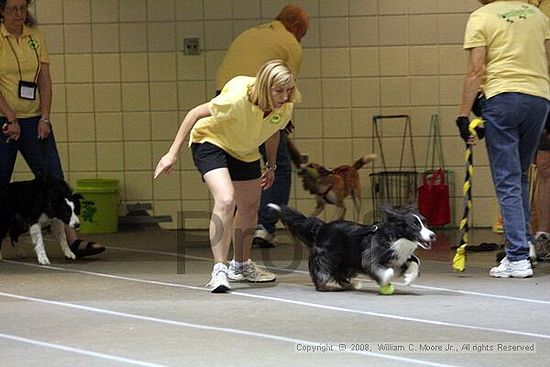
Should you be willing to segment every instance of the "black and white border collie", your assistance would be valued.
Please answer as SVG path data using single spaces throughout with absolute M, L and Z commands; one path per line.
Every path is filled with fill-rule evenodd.
M 435 234 L 425 226 L 423 219 L 415 209 L 398 209 L 387 206 L 382 208 L 383 220 L 373 225 L 365 225 L 343 220 L 327 223 L 315 217 L 307 217 L 291 207 L 268 204 L 269 207 L 278 212 L 280 219 L 294 237 L 305 244 L 310 249 L 309 272 L 317 291 L 329 291 L 327 284 L 332 281 L 344 288 L 352 288 L 351 279 L 361 273 L 368 275 L 381 286 L 390 284 L 395 275 L 403 275 L 407 286 L 419 276 L 419 259 L 413 254 L 417 247 L 428 249 L 435 240 Z
M 9 232 L 12 245 L 20 257 L 24 255 L 17 243 L 21 234 L 29 231 L 38 261 L 42 265 L 51 264 L 46 254 L 42 233 L 42 228 L 47 225 L 51 226 L 52 233 L 59 243 L 65 256 L 70 259 L 75 259 L 75 255 L 69 248 L 64 229 L 66 224 L 73 228 L 78 228 L 80 224 L 78 217 L 80 210 L 80 200 L 82 196 L 73 192 L 65 181 L 48 177 L 40 177 L 33 180 L 13 182 L 0 188 L 0 244 Z M 0 251 L 0 260 L 3 258 Z

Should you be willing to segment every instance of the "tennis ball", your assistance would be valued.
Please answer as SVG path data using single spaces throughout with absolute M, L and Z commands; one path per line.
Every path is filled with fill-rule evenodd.
M 393 294 L 395 290 L 393 285 L 390 283 L 383 285 L 380 286 L 379 293 L 382 295 L 391 295 Z

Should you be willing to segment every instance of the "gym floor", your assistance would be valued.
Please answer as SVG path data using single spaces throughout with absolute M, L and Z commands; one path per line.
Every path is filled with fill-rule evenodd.
M 450 245 L 458 242 L 458 232 L 451 230 L 440 230 L 433 250 L 417 252 L 422 261 L 422 274 L 411 287 L 397 281 L 395 295 L 379 296 L 376 284 L 362 276 L 358 278 L 357 291 L 315 292 L 307 271 L 307 250 L 279 233 L 279 247 L 268 250 L 253 249 L 255 261 L 278 273 L 278 281 L 267 284 L 233 284 L 233 292 L 226 294 L 212 294 L 203 287 L 209 279 L 212 264 L 206 231 L 173 231 L 150 228 L 136 230 L 123 230 L 113 234 L 96 234 L 87 236 L 106 245 L 107 251 L 95 258 L 67 261 L 50 236 L 46 236 L 50 266 L 38 265 L 27 236 L 22 239 L 27 258 L 17 259 L 11 246 L 4 243 L 4 261 L 0 261 L 0 350 L 3 366 L 265 366 L 494 366 L 502 364 L 517 366 L 550 366 L 550 263 L 539 263 L 531 279 L 493 279 L 488 276 L 489 268 L 494 265 L 496 251 L 469 253 L 465 273 L 452 272 Z M 502 243 L 502 237 L 486 229 L 474 229 L 470 235 L 472 245 L 484 242 Z

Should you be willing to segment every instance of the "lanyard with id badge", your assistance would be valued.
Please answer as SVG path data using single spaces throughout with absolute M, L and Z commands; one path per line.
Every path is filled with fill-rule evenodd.
M 40 68 L 40 61 L 37 50 L 38 45 L 31 37 L 29 42 L 29 46 L 33 49 L 36 57 L 37 63 L 37 68 L 34 79 L 33 81 L 23 81 L 20 63 L 14 48 L 12 44 L 10 39 L 8 37 L 8 42 L 16 60 L 20 78 L 18 86 L 18 94 L 19 98 L 29 100 L 36 100 L 36 96 L 38 87 L 37 81 Z

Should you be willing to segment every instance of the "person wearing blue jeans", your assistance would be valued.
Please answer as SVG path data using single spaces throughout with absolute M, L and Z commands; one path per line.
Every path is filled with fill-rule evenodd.
M 526 278 L 534 275 L 529 259 L 531 250 L 530 209 L 528 183 L 528 169 L 533 160 L 549 110 L 550 89 L 549 85 L 550 43 L 550 24 L 547 17 L 535 6 L 521 1 L 478 0 L 483 6 L 473 12 L 467 22 L 463 46 L 469 53 L 468 64 L 463 86 L 462 102 L 456 122 L 461 136 L 467 145 L 475 145 L 477 138 L 469 132 L 469 115 L 479 89 L 484 95 L 480 102 L 481 116 L 484 121 L 486 144 L 492 176 L 504 224 L 506 241 L 505 256 L 498 265 L 489 270 L 489 276 L 500 278 Z
M 288 203 L 290 195 L 292 168 L 288 146 L 288 134 L 286 130 L 281 130 L 276 162 L 277 168 L 275 172 L 275 182 L 271 188 L 262 192 L 260 206 L 258 213 L 258 226 L 255 232 L 252 246 L 256 248 L 270 248 L 275 247 L 274 238 L 278 218 L 276 213 L 268 208 L 266 204 L 273 203 L 280 205 Z M 263 144 L 259 149 L 265 162 L 267 161 L 265 147 Z
M 482 102 L 482 114 L 485 125 L 486 143 L 490 166 L 503 220 L 507 245 L 506 255 L 509 261 L 519 261 L 527 258 L 529 254 L 529 248 L 526 244 L 532 243 L 532 234 L 530 230 L 531 213 L 529 201 L 528 172 L 529 166 L 533 161 L 548 110 L 548 101 L 543 98 L 520 93 L 503 93 Z
M 43 139 L 38 140 L 37 133 L 40 116 L 35 117 L 19 119 L 20 133 L 18 140 L 4 138 L 0 140 L 0 185 L 4 185 L 10 182 L 14 168 L 18 151 L 20 152 L 35 176 L 42 176 L 49 175 L 55 178 L 63 179 L 63 174 L 52 128 L 49 135 Z M 7 118 L 0 118 L 0 127 L 7 123 Z
M 36 22 L 28 10 L 31 0 L 0 0 L 0 126 L 3 130 L 0 134 L 0 185 L 8 185 L 11 179 L 18 151 L 22 154 L 35 176 L 43 176 L 48 175 L 62 179 L 63 175 L 50 120 L 49 120 L 52 96 L 52 84 L 49 65 L 49 56 L 45 39 L 42 34 L 35 26 Z M 104 251 L 105 247 L 90 241 L 79 239 L 73 227 L 64 226 L 69 246 L 77 258 L 98 254 Z

